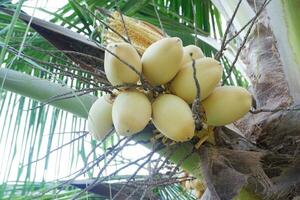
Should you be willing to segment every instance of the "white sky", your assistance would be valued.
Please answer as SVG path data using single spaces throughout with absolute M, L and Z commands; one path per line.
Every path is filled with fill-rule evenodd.
M 31 15 L 34 14 L 34 16 L 35 16 L 42 19 L 48 19 L 46 18 L 50 16 L 46 13 L 37 9 L 34 10 L 35 6 L 37 8 L 43 8 L 47 10 L 48 11 L 54 12 L 58 9 L 65 5 L 68 1 L 69 0 L 28 0 L 24 3 L 23 8 L 23 10 L 27 12 L 27 13 Z M 18 2 L 18 0 L 13 0 L 13 3 Z

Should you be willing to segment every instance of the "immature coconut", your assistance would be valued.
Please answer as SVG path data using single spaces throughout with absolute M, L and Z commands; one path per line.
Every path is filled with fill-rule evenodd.
M 143 73 L 145 77 L 151 84 L 155 85 L 159 85 L 164 84 L 170 81 L 176 74 L 179 70 L 181 66 L 181 62 L 183 55 L 183 50 L 181 38 L 173 37 L 171 38 L 165 38 L 158 41 L 149 46 L 144 53 L 142 57 Z
M 112 102 L 110 102 L 110 96 L 108 95 L 104 95 L 95 101 L 91 107 L 89 111 L 88 119 L 87 121 L 88 125 L 88 129 L 90 133 L 95 139 L 100 140 L 104 138 L 110 131 L 113 127 L 112 116 Z
M 200 86 L 200 99 L 202 100 L 209 96 L 209 95 L 214 89 L 220 81 L 222 76 L 222 68 L 218 61 L 214 60 L 216 59 L 205 57 L 207 58 L 202 58 L 195 60 L 196 76 Z M 193 103 L 193 102 L 196 97 L 197 91 L 195 81 L 193 75 L 193 68 L 192 66 L 193 62 L 190 62 L 185 65 L 186 67 L 182 68 L 178 73 L 171 83 L 170 88 L 171 92 L 176 95 L 182 98 L 189 104 Z
M 112 43 L 107 46 L 108 52 L 106 49 L 105 53 L 104 64 L 104 68 L 107 78 L 112 85 L 120 85 L 126 83 L 135 83 L 139 80 L 139 76 L 134 70 L 130 68 L 127 64 L 131 65 L 137 72 L 141 73 L 142 69 L 142 66 L 140 57 L 138 53 L 135 48 L 131 45 L 127 43 L 123 42 L 124 43 Z M 112 52 L 113 54 L 109 53 Z
M 152 108 L 151 110 L 151 104 L 146 95 L 137 91 L 126 91 L 120 93 L 116 98 L 113 104 L 112 113 L 112 117 L 114 126 L 117 133 L 124 136 L 129 136 L 134 134 L 144 129 L 148 123 L 151 117 Z
M 252 102 L 251 94 L 245 89 L 241 87 L 231 86 L 225 86 L 221 87 L 217 87 L 208 98 L 203 101 L 202 105 L 204 109 L 207 120 L 207 125 L 217 126 L 221 126 L 229 124 L 243 117 L 250 110 Z
M 199 46 L 193 45 L 190 45 L 183 47 L 183 54 L 182 63 L 181 61 L 182 66 L 186 66 L 184 65 L 187 64 L 187 63 L 192 61 L 192 59 L 197 60 L 195 59 L 203 58 L 204 56 L 203 52 L 202 52 L 201 48 L 197 47 Z
M 153 102 L 152 107 L 153 112 L 152 116 L 152 120 L 156 128 L 164 135 L 168 138 L 178 142 L 188 141 L 194 136 L 195 126 L 193 118 L 193 114 L 189 106 L 185 101 L 178 97 L 174 95 L 170 94 L 164 94 L 160 96 Z

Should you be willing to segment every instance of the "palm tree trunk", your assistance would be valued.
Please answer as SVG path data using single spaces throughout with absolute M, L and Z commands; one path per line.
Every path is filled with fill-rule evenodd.
M 235 169 L 235 172 L 242 173 L 247 180 L 239 179 L 232 179 L 230 172 L 226 173 L 222 173 L 222 178 L 216 177 L 214 172 L 207 179 L 215 183 L 210 191 L 214 195 L 213 188 L 220 196 L 225 189 L 226 185 L 234 184 L 232 185 L 242 184 L 246 186 L 247 190 L 258 195 L 263 199 L 292 199 L 299 194 L 300 185 L 299 160 L 298 150 L 299 144 L 300 116 L 299 112 L 288 110 L 282 110 L 277 112 L 261 112 L 257 114 L 249 114 L 237 123 L 236 125 L 246 139 L 254 144 L 256 148 L 246 152 L 237 152 L 245 145 L 241 143 L 235 147 L 231 145 L 232 150 L 227 153 L 222 149 L 208 156 L 212 162 L 218 163 L 223 159 L 230 163 L 230 170 Z M 258 109 L 273 110 L 295 105 L 294 102 L 299 102 L 299 71 L 299 64 L 297 56 L 299 52 L 294 48 L 296 43 L 299 48 L 299 39 L 294 37 L 289 37 L 285 31 L 294 31 L 285 23 L 278 27 L 278 17 L 285 17 L 287 12 L 296 13 L 291 9 L 291 4 L 295 6 L 292 9 L 299 8 L 299 0 L 291 2 L 283 1 L 275 1 L 271 2 L 267 10 L 261 14 L 255 27 L 247 42 L 246 47 L 242 52 L 242 59 L 247 68 L 247 72 L 252 84 L 252 90 Z M 249 1 L 248 1 L 253 10 L 259 9 L 264 1 Z M 294 23 L 299 18 L 285 19 L 290 24 Z M 226 172 L 227 165 L 218 170 Z M 226 196 L 219 199 L 229 199 L 232 197 Z M 287 56 L 285 52 L 295 52 Z M 278 13 L 279 8 L 285 9 Z M 208 161 L 202 160 L 202 164 Z M 234 144 L 232 140 L 229 144 Z M 248 184 L 243 184 L 243 180 Z M 215 188 L 223 188 L 224 190 Z

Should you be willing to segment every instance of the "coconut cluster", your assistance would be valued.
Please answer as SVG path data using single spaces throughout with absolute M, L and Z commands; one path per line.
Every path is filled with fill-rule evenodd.
M 147 48 L 141 56 L 139 54 L 135 47 L 128 43 L 123 42 L 108 44 L 105 52 L 104 69 L 108 80 L 114 86 L 124 85 L 123 89 L 118 91 L 115 96 L 105 95 L 98 99 L 92 106 L 89 113 L 88 122 L 88 128 L 91 134 L 97 139 L 102 139 L 114 127 L 116 132 L 123 136 L 129 136 L 139 132 L 144 129 L 151 120 L 155 127 L 164 135 L 168 138 L 177 142 L 181 142 L 189 140 L 195 135 L 195 124 L 191 107 L 197 95 L 196 79 L 200 86 L 200 98 L 201 104 L 199 109 L 203 112 L 203 117 L 202 121 L 208 126 L 221 126 L 232 123 L 245 115 L 249 110 L 251 106 L 251 95 L 244 89 L 240 87 L 228 86 L 219 87 L 223 69 L 219 62 L 212 58 L 205 57 L 201 49 L 194 45 L 190 45 L 183 47 L 181 39 L 176 37 L 169 37 L 156 41 Z M 141 87 L 142 82 L 141 77 L 154 87 L 164 88 L 163 92 L 158 92 L 150 91 Z M 129 87 L 130 84 L 138 86 L 135 88 Z M 194 75 L 194 68 L 196 72 Z

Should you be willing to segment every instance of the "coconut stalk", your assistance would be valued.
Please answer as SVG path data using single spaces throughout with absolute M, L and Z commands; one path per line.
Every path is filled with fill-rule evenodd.
M 233 25 L 231 30 L 240 30 L 243 26 L 247 24 L 249 20 L 255 16 L 254 12 L 250 6 L 247 1 L 234 0 L 228 1 L 216 0 L 212 0 L 213 4 L 217 7 L 219 11 L 224 17 L 229 23 L 232 16 L 236 9 L 237 9 L 236 15 L 233 20 L 232 23 Z M 244 37 L 245 36 L 245 32 L 241 32 L 240 37 Z

